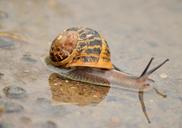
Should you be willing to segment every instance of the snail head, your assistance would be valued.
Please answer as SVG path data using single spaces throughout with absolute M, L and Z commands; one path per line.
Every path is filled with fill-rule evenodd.
M 164 61 L 155 67 L 151 69 L 148 71 L 149 68 L 154 58 L 152 57 L 144 70 L 138 79 L 138 80 L 141 84 L 143 87 L 150 86 L 150 83 L 154 83 L 155 81 L 149 78 L 149 74 L 150 75 L 162 66 L 168 61 L 170 60 L 168 59 L 164 60 Z M 162 96 L 165 97 L 166 97 L 166 95 L 161 93 L 162 92 L 159 92 L 154 86 L 153 88 L 156 92 L 157 93 Z

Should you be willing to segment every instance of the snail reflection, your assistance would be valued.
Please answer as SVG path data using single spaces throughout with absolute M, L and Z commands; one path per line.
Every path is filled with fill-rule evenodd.
M 101 102 L 107 94 L 109 91 L 110 87 L 98 86 L 97 86 L 90 84 L 67 79 L 63 77 L 56 73 L 52 73 L 49 77 L 49 83 L 52 95 L 52 99 L 59 102 L 71 103 L 81 105 L 96 104 Z
M 110 52 L 109 47 L 106 40 L 102 36 L 101 34 L 94 30 L 90 28 L 80 27 L 73 27 L 67 29 L 62 33 L 56 37 L 51 46 L 49 55 L 46 59 L 47 65 L 49 69 L 57 73 L 66 79 L 78 81 L 94 85 L 103 86 L 109 86 L 118 88 L 122 88 L 138 92 L 138 94 L 142 107 L 142 109 L 146 117 L 148 122 L 151 123 L 146 112 L 145 106 L 143 100 L 143 91 L 155 90 L 157 94 L 162 95 L 160 96 L 166 97 L 166 95 L 158 91 L 153 85 L 154 81 L 149 76 L 158 69 L 166 63 L 170 59 L 167 59 L 160 64 L 149 70 L 149 68 L 153 60 L 152 57 L 144 70 L 140 76 L 134 76 L 122 71 L 111 63 Z

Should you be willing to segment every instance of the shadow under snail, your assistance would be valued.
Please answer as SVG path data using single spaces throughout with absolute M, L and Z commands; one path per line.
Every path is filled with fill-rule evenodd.
M 127 89 L 140 92 L 138 94 L 141 103 L 142 109 L 149 123 L 150 123 L 149 116 L 148 118 L 143 100 L 143 92 L 148 90 L 155 89 L 156 93 L 162 95 L 160 96 L 166 97 L 166 95 L 158 91 L 155 87 L 149 84 L 154 82 L 154 80 L 150 79 L 149 76 L 167 62 L 170 59 L 167 59 L 160 64 L 148 71 L 149 67 L 152 62 L 153 58 L 152 57 L 144 70 L 140 76 L 133 76 L 120 70 L 120 69 L 113 65 L 110 58 L 110 53 L 108 45 L 106 40 L 96 31 L 90 28 L 82 27 L 72 27 L 67 29 L 62 33 L 58 36 L 56 38 L 52 43 L 50 50 L 49 57 L 46 58 L 47 65 L 50 69 L 64 77 L 72 80 L 84 82 L 96 85 L 104 86 L 108 86 Z

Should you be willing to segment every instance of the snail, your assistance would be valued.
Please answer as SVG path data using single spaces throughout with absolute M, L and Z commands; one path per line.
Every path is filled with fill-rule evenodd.
M 111 85 L 118 88 L 122 88 L 131 90 L 138 91 L 140 102 L 141 100 L 142 109 L 149 123 L 151 123 L 147 115 L 143 101 L 143 92 L 153 89 L 159 94 L 166 98 L 166 95 L 161 93 L 154 87 L 149 85 L 155 81 L 151 79 L 150 80 L 149 76 L 167 62 L 170 59 L 167 59 L 152 69 L 148 71 L 149 68 L 154 58 L 153 56 L 140 76 L 134 76 L 122 71 L 114 65 L 113 65 L 111 61 L 111 57 L 109 47 L 106 40 L 102 36 L 101 34 L 94 30 L 90 28 L 82 27 L 72 27 L 67 29 L 62 33 L 56 37 L 56 39 L 52 42 L 49 55 L 46 59 L 47 64 L 51 70 L 58 73 L 62 76 L 68 79 L 84 82 L 96 85 L 103 86 L 109 86 Z

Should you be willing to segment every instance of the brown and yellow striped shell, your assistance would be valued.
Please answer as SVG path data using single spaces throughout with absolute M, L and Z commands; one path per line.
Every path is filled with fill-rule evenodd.
M 52 43 L 50 51 L 50 59 L 52 64 L 56 66 L 63 67 L 90 67 L 106 69 L 112 69 L 112 65 L 110 57 L 110 53 L 108 45 L 105 39 L 96 31 L 90 28 L 78 27 L 73 27 L 66 30 L 57 37 Z

